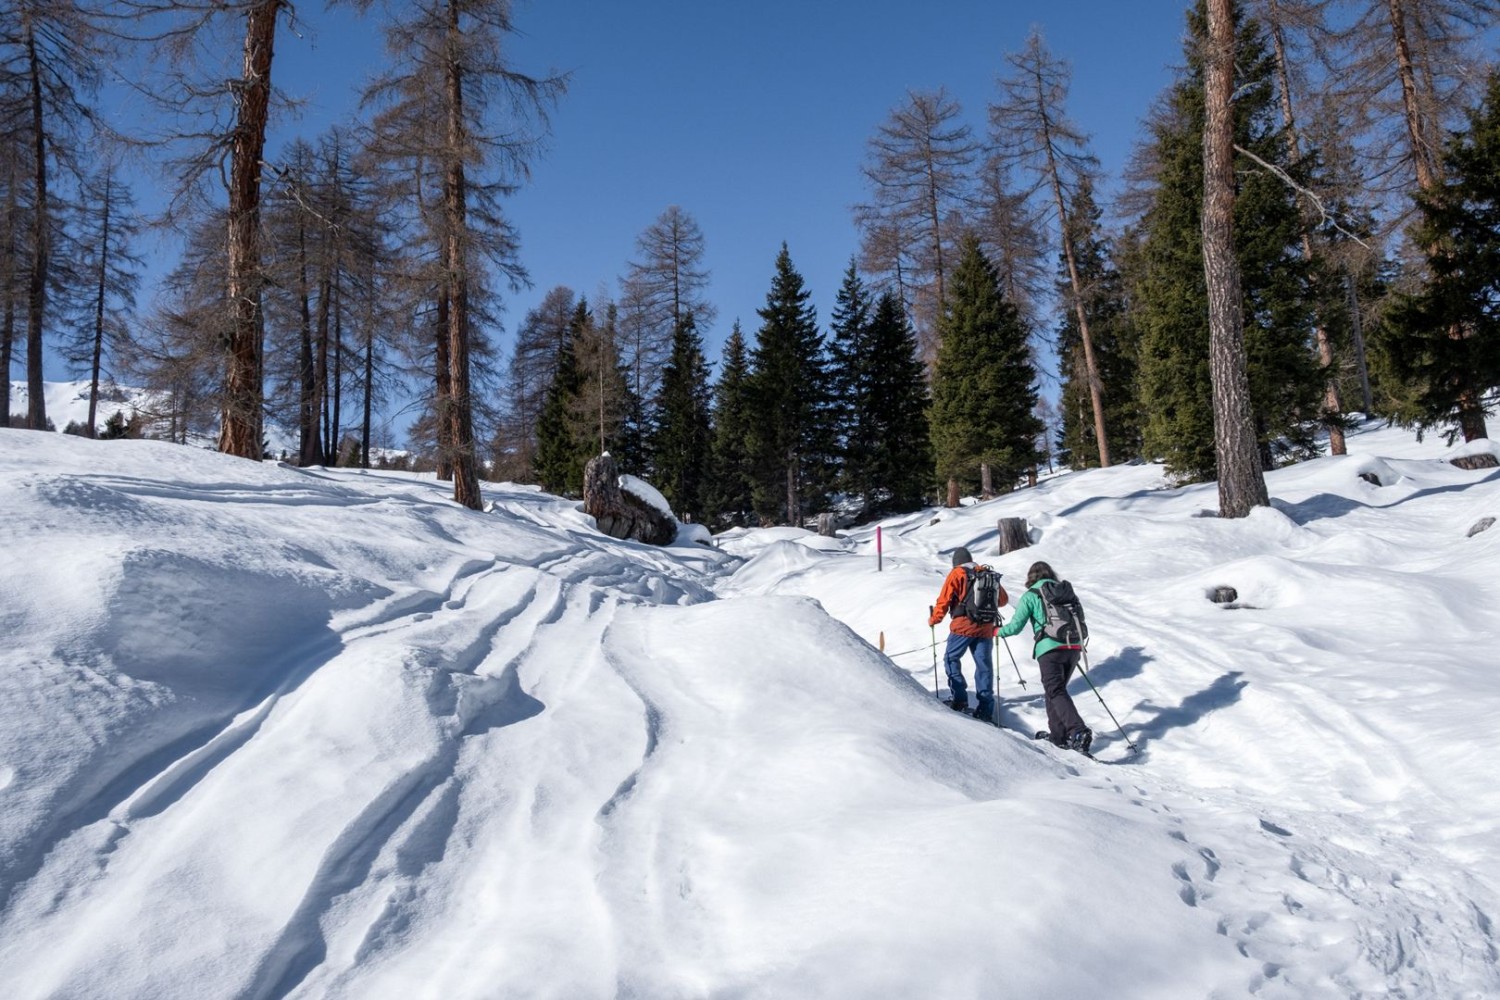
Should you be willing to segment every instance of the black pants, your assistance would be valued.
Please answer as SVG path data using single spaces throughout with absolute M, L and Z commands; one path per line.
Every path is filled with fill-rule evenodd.
M 1063 745 L 1072 733 L 1087 729 L 1067 691 L 1067 683 L 1080 661 L 1080 650 L 1058 648 L 1043 654 L 1038 661 L 1045 695 L 1045 703 L 1050 739 L 1054 744 Z

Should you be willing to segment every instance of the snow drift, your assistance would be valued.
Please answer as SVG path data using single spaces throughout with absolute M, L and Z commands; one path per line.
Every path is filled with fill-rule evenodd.
M 574 506 L 526 487 L 488 486 L 485 515 L 452 506 L 442 484 L 407 475 L 294 469 L 149 442 L 99 442 L 0 430 L 0 609 L 0 992 L 9 997 L 969 997 L 1089 994 L 1123 997 L 1488 996 L 1500 990 L 1495 934 L 1499 797 L 1487 763 L 1500 739 L 1500 686 L 1489 647 L 1500 628 L 1499 530 L 1465 536 L 1473 521 L 1500 508 L 1500 474 L 1461 471 L 1396 431 L 1354 437 L 1358 452 L 1272 475 L 1275 506 L 1235 523 L 1202 516 L 1213 487 L 1166 491 L 1152 465 L 1066 475 L 994 502 L 886 521 L 884 571 L 875 573 L 873 526 L 834 540 L 780 528 L 660 549 L 604 538 Z M 937 702 L 926 615 L 954 545 L 991 550 L 1000 516 L 1027 516 L 1039 544 L 995 561 L 1015 596 L 1031 559 L 1045 558 L 1074 581 L 1090 610 L 1090 678 L 1141 753 L 1132 755 L 1086 684 L 1073 692 L 1096 733 L 1097 764 L 1029 741 L 1042 716 L 1028 643 L 999 650 L 1002 730 L 956 716 Z M 1206 599 L 1221 584 L 1240 592 L 1232 609 Z

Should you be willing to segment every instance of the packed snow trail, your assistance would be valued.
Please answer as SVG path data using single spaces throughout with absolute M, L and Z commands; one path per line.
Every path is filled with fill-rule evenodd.
M 1496 795 L 1484 758 L 1494 756 L 1500 684 L 1474 642 L 1500 630 L 1492 567 L 1499 533 L 1463 538 L 1468 522 L 1500 505 L 1500 484 L 1417 456 L 1323 460 L 1272 477 L 1277 506 L 1238 523 L 1200 517 L 1203 489 L 1163 492 L 1151 466 L 1063 477 L 987 505 L 912 516 L 887 527 L 886 572 L 875 574 L 868 531 L 832 540 L 786 530 L 727 534 L 720 549 L 646 547 L 602 538 L 575 506 L 526 488 L 490 487 L 485 515 L 454 508 L 439 485 L 412 477 L 257 465 L 161 444 L 88 442 L 0 430 L 0 549 L 13 558 L 0 584 L 8 641 L 0 665 L 0 994 L 24 998 L 1032 996 L 1084 992 L 1115 997 L 1482 997 L 1500 992 L 1492 918 L 1497 911 Z M 995 518 L 1020 514 L 1039 531 L 1036 547 L 998 561 L 1014 596 L 1030 560 L 1045 557 L 1075 581 L 1091 615 L 1091 677 L 1143 753 L 1132 758 L 1086 687 L 1074 692 L 1106 764 L 1096 764 L 954 715 L 936 701 L 928 656 L 896 664 L 873 647 L 926 648 L 925 614 L 954 546 L 992 543 Z M 1041 717 L 1038 683 L 1022 693 L 1001 650 L 1002 723 L 1028 732 Z M 1480 730 L 1434 748 L 1431 733 L 1456 717 Z M 1229 583 L 1242 593 L 1236 610 L 1210 605 L 1205 588 Z M 1030 682 L 1029 643 L 1011 641 Z

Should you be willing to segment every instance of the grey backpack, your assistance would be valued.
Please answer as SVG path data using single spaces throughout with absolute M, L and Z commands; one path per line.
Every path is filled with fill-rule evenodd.
M 1040 633 L 1066 646 L 1082 646 L 1086 644 L 1089 634 L 1083 607 L 1069 581 L 1049 581 L 1041 584 L 1037 591 L 1041 600 L 1045 620 Z

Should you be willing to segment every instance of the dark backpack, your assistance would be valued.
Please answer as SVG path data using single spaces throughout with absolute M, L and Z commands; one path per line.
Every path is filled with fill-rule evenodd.
M 998 623 L 1000 618 L 999 607 L 1000 575 L 987 566 L 979 566 L 974 568 L 966 568 L 966 589 L 958 614 L 977 624 L 987 625 Z
M 1037 591 L 1041 600 L 1045 620 L 1038 638 L 1044 636 L 1067 646 L 1081 646 L 1086 644 L 1089 635 L 1084 610 L 1070 583 L 1066 581 L 1055 582 L 1049 581 L 1041 584 Z

